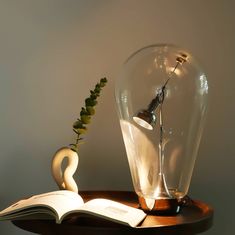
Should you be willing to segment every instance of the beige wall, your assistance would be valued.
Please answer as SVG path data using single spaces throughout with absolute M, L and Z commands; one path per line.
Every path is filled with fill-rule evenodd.
M 155 0 L 43 0 L 39 1 L 21 0 L 0 0 L 0 7 L 0 157 L 0 207 L 3 208 L 11 202 L 25 196 L 57 189 L 50 174 L 50 163 L 52 155 L 58 148 L 71 142 L 74 136 L 71 127 L 87 94 L 100 77 L 107 76 L 110 80 L 100 100 L 100 104 L 97 108 L 97 115 L 93 118 L 85 144 L 81 147 L 79 168 L 76 178 L 81 189 L 120 189 L 131 190 L 132 186 L 119 124 L 115 109 L 114 92 L 114 83 L 123 62 L 131 53 L 144 46 L 160 42 L 173 43 L 188 49 L 200 60 L 208 74 L 210 93 L 210 107 L 190 190 L 190 196 L 206 201 L 216 208 L 214 228 L 204 234 L 218 235 L 222 234 L 231 235 L 234 205 L 229 205 L 235 196 L 234 170 L 235 160 L 234 142 L 235 118 L 235 106 L 234 102 L 235 80 L 234 64 L 235 60 L 235 28 L 234 1 L 196 0 L 161 1 Z M 9 223 L 0 223 L 0 235 L 30 234 L 19 230 Z

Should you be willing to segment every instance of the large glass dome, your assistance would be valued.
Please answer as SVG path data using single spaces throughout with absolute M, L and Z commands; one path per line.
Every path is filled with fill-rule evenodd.
M 208 85 L 206 76 L 200 65 L 188 51 L 173 45 L 161 44 L 146 47 L 139 50 L 130 56 L 124 64 L 116 85 L 115 95 L 120 119 L 120 123 L 129 163 L 134 187 L 137 194 L 142 197 L 150 199 L 167 198 L 180 198 L 186 195 L 188 191 L 195 161 L 202 133 L 203 125 L 206 112 L 208 91 Z

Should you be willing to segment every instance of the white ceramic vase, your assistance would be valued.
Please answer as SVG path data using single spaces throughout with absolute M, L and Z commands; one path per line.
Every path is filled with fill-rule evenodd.
M 60 189 L 63 189 L 72 191 L 78 193 L 78 188 L 76 182 L 73 177 L 74 173 L 76 172 L 79 160 L 78 154 L 72 150 L 68 147 L 63 147 L 57 151 L 54 156 L 52 160 L 52 164 L 51 168 L 53 177 L 57 184 Z M 62 167 L 63 159 L 64 161 L 67 157 L 67 165 L 63 171 Z

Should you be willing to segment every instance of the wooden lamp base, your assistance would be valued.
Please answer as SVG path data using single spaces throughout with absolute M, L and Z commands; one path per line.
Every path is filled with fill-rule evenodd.
M 176 198 L 162 199 L 146 199 L 143 197 L 138 196 L 139 202 L 139 204 L 140 208 L 144 210 L 147 214 L 160 215 L 174 215 L 179 213 L 181 208 L 181 204 Z

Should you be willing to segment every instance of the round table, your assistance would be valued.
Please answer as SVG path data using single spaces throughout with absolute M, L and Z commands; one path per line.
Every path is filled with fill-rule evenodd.
M 193 199 L 190 204 L 182 208 L 179 214 L 172 216 L 164 216 L 148 215 L 142 223 L 138 227 L 134 228 L 121 225 L 105 220 L 85 218 L 83 219 L 75 217 L 65 221 L 61 224 L 57 224 L 52 220 L 18 220 L 12 221 L 13 224 L 22 229 L 35 233 L 45 235 L 76 235 L 111 235 L 140 235 L 138 234 L 147 235 L 193 235 L 204 232 L 212 226 L 213 218 L 213 209 L 205 203 Z M 138 200 L 137 196 L 134 192 L 120 191 L 83 191 L 79 192 L 85 201 L 96 198 L 104 198 L 118 201 L 124 204 L 138 208 Z

